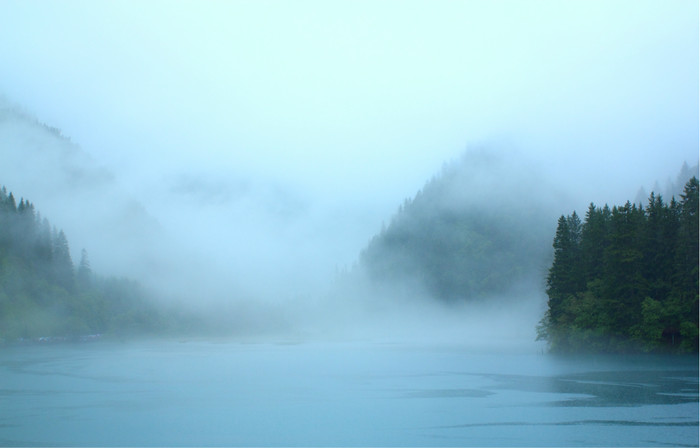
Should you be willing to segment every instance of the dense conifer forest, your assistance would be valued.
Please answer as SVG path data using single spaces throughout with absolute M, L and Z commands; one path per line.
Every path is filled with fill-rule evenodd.
M 74 265 L 68 241 L 63 231 L 54 227 L 36 211 L 32 203 L 22 198 L 18 202 L 13 194 L 4 187 L 0 190 L 0 342 L 33 339 L 50 340 L 84 338 L 107 333 L 120 334 L 153 331 L 162 327 L 162 316 L 137 283 L 128 279 L 106 278 L 92 272 L 86 251 L 82 250 L 78 266 Z
M 678 202 L 674 197 L 667 202 L 661 196 L 651 193 L 646 206 L 628 203 L 613 208 L 590 205 L 583 220 L 575 213 L 559 218 L 553 243 L 554 259 L 547 278 L 548 311 L 539 328 L 540 337 L 549 341 L 552 350 L 558 352 L 594 351 L 599 352 L 647 351 L 658 352 L 698 352 L 698 179 L 694 177 L 687 182 Z

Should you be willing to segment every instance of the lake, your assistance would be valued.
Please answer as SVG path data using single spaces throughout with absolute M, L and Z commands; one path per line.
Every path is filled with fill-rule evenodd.
M 55 445 L 92 446 L 488 446 L 698 446 L 698 357 L 661 356 L 609 356 L 563 357 L 545 354 L 538 350 L 487 352 L 455 346 L 347 342 L 284 344 L 196 340 L 192 341 L 108 342 L 0 347 L 0 444 L 18 446 Z

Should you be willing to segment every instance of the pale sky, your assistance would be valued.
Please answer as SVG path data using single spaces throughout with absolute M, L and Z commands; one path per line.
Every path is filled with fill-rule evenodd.
M 617 202 L 623 194 L 675 174 L 684 160 L 698 162 L 698 1 L 533 0 L 453 1 L 174 1 L 101 1 L 0 0 L 0 94 L 46 123 L 59 129 L 116 176 L 155 213 L 164 194 L 182 187 L 166 185 L 184 176 L 192 189 L 209 178 L 202 191 L 216 193 L 218 183 L 260 182 L 312 204 L 332 204 L 334 219 L 351 227 L 362 220 L 368 226 L 347 241 L 342 260 L 347 263 L 404 198 L 412 196 L 445 163 L 472 145 L 510 146 L 544 167 L 563 188 L 578 191 L 585 202 Z
M 467 144 L 505 136 L 525 146 L 527 140 L 592 138 L 591 144 L 575 148 L 596 159 L 610 152 L 611 141 L 620 153 L 640 155 L 644 169 L 658 165 L 657 154 L 672 158 L 671 167 L 697 152 L 698 88 L 698 4 L 694 1 L 263 1 L 0 1 L 0 91 L 101 159 L 128 165 L 147 151 L 153 163 L 187 163 L 240 168 L 247 172 L 305 183 L 311 178 L 341 189 L 352 183 L 404 175 L 415 181 L 464 149 Z

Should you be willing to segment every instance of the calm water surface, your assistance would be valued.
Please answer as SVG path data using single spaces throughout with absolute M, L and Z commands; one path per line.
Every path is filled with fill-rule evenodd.
M 481 353 L 455 347 L 436 347 L 348 343 L 284 345 L 194 341 L 161 341 L 120 343 L 103 342 L 69 345 L 6 347 L 0 349 L 0 444 L 19 446 L 43 445 L 98 446 L 294 446 L 368 445 L 381 446 L 698 446 L 698 357 L 587 357 L 565 358 L 542 354 Z

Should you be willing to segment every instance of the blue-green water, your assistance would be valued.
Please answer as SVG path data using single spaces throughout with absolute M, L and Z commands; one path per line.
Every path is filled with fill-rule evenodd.
M 369 445 L 376 446 L 698 446 L 698 357 L 586 357 L 564 358 L 538 353 L 486 353 L 454 347 L 335 343 L 286 345 L 195 341 L 161 341 L 118 343 L 103 342 L 69 345 L 7 347 L 0 349 L 0 445 L 141 446 L 293 446 Z

